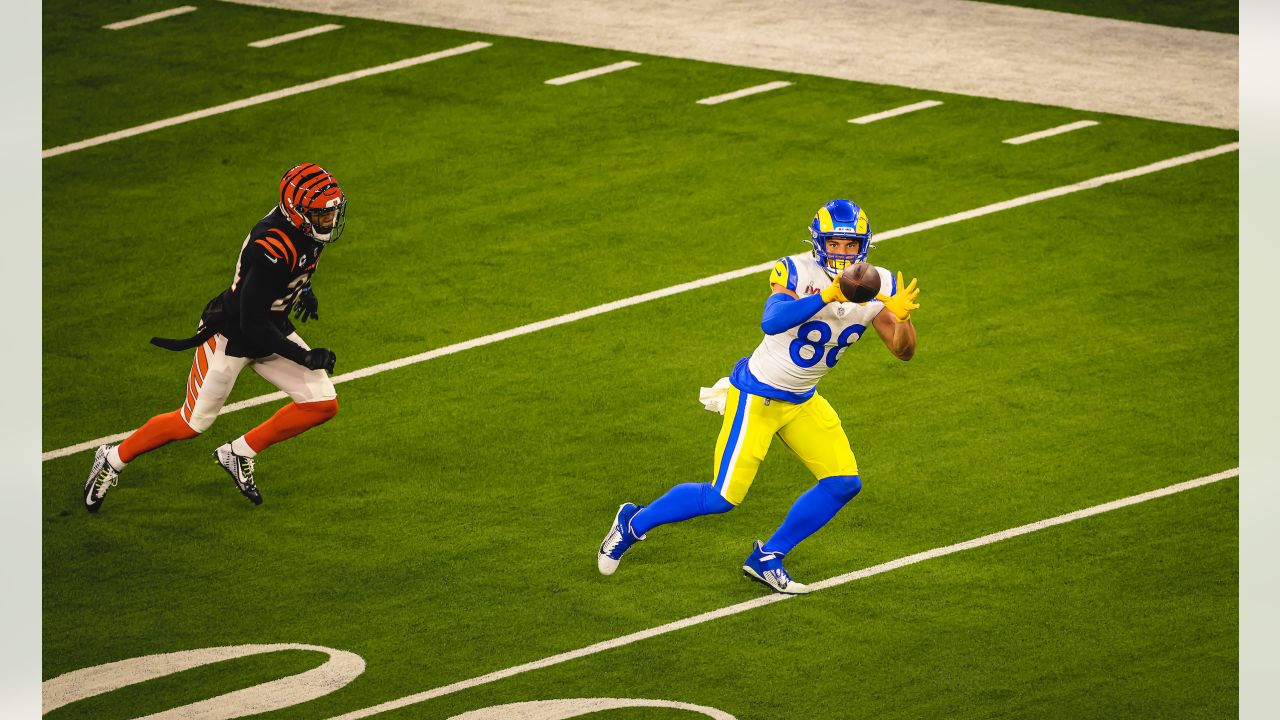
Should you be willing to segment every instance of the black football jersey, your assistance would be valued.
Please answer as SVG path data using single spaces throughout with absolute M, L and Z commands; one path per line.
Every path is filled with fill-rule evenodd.
M 222 294 L 222 317 L 220 330 L 229 340 L 227 354 L 241 357 L 261 357 L 275 353 L 298 360 L 304 351 L 293 342 L 282 339 L 295 331 L 289 315 L 297 298 L 314 274 L 324 246 L 290 224 L 277 206 L 256 224 L 243 243 L 230 288 Z

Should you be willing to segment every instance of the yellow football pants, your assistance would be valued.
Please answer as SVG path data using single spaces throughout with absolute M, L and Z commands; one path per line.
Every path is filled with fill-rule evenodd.
M 858 475 L 856 461 L 838 417 L 828 401 L 817 393 L 801 405 L 749 394 L 731 386 L 728 391 L 725 415 L 714 453 L 713 470 L 713 487 L 727 500 L 737 506 L 743 500 L 776 434 L 818 479 L 833 476 Z

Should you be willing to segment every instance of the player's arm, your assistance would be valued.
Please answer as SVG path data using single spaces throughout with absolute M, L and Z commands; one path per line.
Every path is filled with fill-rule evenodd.
M 762 330 L 768 335 L 774 335 L 782 333 L 805 322 L 819 312 L 826 304 L 820 295 L 812 295 L 799 300 L 793 291 L 775 284 L 774 291 L 766 300 L 761 323 Z
M 302 288 L 294 302 L 293 311 L 294 318 L 299 320 L 304 324 L 310 319 L 319 320 L 318 311 L 318 299 L 315 294 L 311 283 L 309 280 Z
M 899 321 L 889 310 L 883 309 L 873 320 L 873 327 L 890 352 L 900 360 L 909 361 L 914 355 L 916 344 L 916 332 L 910 319 Z
M 260 347 L 310 369 L 320 369 L 333 370 L 333 353 L 325 348 L 307 350 L 287 338 L 271 320 L 270 309 L 279 292 L 279 282 L 269 268 L 265 268 L 256 263 L 252 263 L 241 282 L 240 293 L 240 328 L 243 334 Z
M 797 326 L 808 320 L 824 308 L 828 302 L 844 300 L 837 282 L 818 294 L 801 298 L 790 288 L 794 283 L 790 281 L 789 268 L 785 262 L 781 260 L 777 262 L 770 277 L 771 295 L 766 299 L 761 325 L 763 331 L 769 335 L 779 334 Z
M 890 352 L 900 360 L 908 361 L 913 357 L 916 346 L 916 331 L 910 319 L 911 312 L 919 307 L 915 300 L 919 294 L 915 278 L 904 287 L 900 271 L 897 275 L 896 291 L 891 297 L 882 293 L 876 296 L 884 305 L 873 321 L 873 327 Z

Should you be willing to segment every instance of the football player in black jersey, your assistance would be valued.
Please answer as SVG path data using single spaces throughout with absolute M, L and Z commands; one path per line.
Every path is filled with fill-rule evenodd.
M 263 502 L 254 478 L 255 455 L 264 449 L 329 420 L 337 413 L 336 390 L 327 373 L 333 371 L 337 356 L 327 348 L 311 349 L 294 330 L 290 313 L 303 322 L 318 318 L 318 303 L 310 282 L 324 248 L 338 239 L 345 225 L 346 197 L 332 175 L 316 164 L 301 164 L 290 169 L 280 180 L 278 205 L 256 224 L 242 245 L 231 286 L 206 304 L 196 336 L 179 340 L 152 338 L 154 344 L 173 351 L 197 348 L 181 409 L 154 416 L 119 444 L 99 447 L 83 492 L 87 511 L 96 512 L 124 466 L 142 454 L 176 440 L 193 438 L 209 428 L 225 403 L 240 371 L 249 366 L 292 399 L 269 420 L 214 451 L 215 461 L 230 474 L 242 494 L 255 504 Z

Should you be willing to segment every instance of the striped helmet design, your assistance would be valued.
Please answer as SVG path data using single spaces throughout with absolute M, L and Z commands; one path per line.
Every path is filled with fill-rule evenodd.
M 295 166 L 286 172 L 280 182 L 280 210 L 293 225 L 317 241 L 327 243 L 337 241 L 345 224 L 346 198 L 335 178 L 323 168 L 315 164 L 305 163 Z M 317 226 L 316 221 L 336 209 L 332 224 L 325 227 Z

